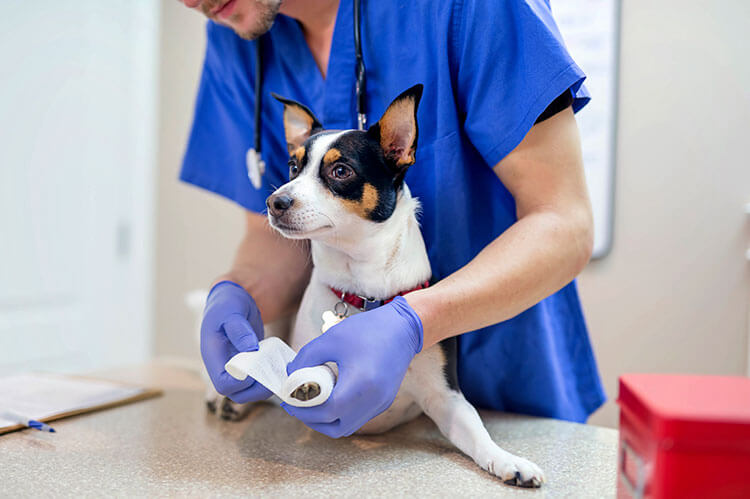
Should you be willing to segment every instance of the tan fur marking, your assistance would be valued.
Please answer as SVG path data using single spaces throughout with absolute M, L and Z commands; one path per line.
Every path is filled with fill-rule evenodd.
M 284 110 L 283 119 L 285 131 L 285 137 L 290 151 L 298 147 L 309 137 L 313 122 L 313 118 L 306 113 L 303 109 L 298 106 L 292 105 L 286 105 Z
M 333 148 L 326 152 L 326 153 L 323 158 L 324 162 L 329 164 L 334 162 L 341 158 L 341 152 L 337 149 Z
M 301 146 L 299 147 L 293 151 L 292 155 L 295 156 L 299 163 L 300 162 L 301 162 L 304 155 L 305 151 L 304 147 Z
M 376 189 L 372 184 L 366 183 L 363 188 L 363 191 L 361 199 L 356 201 L 348 200 L 342 200 L 342 202 L 347 209 L 352 212 L 363 218 L 367 218 L 370 213 L 376 208 L 379 200 L 379 195 Z
M 411 152 L 408 156 L 401 158 L 396 162 L 397 166 L 404 166 L 413 165 L 415 162 L 415 155 Z

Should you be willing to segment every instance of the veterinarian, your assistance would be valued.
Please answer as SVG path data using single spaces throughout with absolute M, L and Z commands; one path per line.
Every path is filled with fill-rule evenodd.
M 423 205 L 420 221 L 433 272 L 433 285 L 407 294 L 404 307 L 391 303 L 356 316 L 381 338 L 378 349 L 363 350 L 358 340 L 361 326 L 347 319 L 303 348 L 288 371 L 329 361 L 358 368 L 342 372 L 329 401 L 315 408 L 285 408 L 309 426 L 334 438 L 352 433 L 391 404 L 414 354 L 444 338 L 459 335 L 458 376 L 465 397 L 476 406 L 584 422 L 605 400 L 574 280 L 589 260 L 593 241 L 592 215 L 585 182 L 575 113 L 588 102 L 584 74 L 566 51 L 546 0 L 377 0 L 361 0 L 359 26 L 366 81 L 363 100 L 368 118 L 375 123 L 394 96 L 417 83 L 425 84 L 418 115 L 419 139 L 415 164 L 404 179 Z M 274 234 L 263 215 L 266 197 L 289 178 L 281 105 L 270 97 L 271 91 L 308 105 L 329 129 L 357 129 L 359 112 L 355 91 L 358 65 L 355 41 L 354 0 L 218 0 L 182 0 L 208 16 L 208 45 L 181 179 L 231 199 L 246 210 L 246 232 L 230 271 L 218 278 L 209 295 L 202 327 L 201 353 L 216 390 L 240 403 L 266 399 L 271 393 L 254 380 L 236 381 L 224 371 L 223 364 L 239 351 L 255 349 L 263 333 L 260 316 L 266 324 L 294 311 L 310 276 L 309 248 Z M 258 148 L 265 167 L 256 189 L 247 176 Z M 262 58 L 261 102 L 255 102 L 258 39 Z M 256 136 L 255 107 L 261 110 Z

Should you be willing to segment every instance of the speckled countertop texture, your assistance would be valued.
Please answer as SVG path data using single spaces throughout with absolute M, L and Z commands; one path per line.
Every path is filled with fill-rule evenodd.
M 480 413 L 492 436 L 505 449 L 537 462 L 545 472 L 549 483 L 536 490 L 512 488 L 482 470 L 447 442 L 429 419 L 423 416 L 384 435 L 333 440 L 312 431 L 274 405 L 260 404 L 243 422 L 225 422 L 206 412 L 200 380 L 181 369 L 153 366 L 122 370 L 109 378 L 145 383 L 166 389 L 162 397 L 55 422 L 55 435 L 28 430 L 0 436 L 0 497 L 96 496 L 149 497 L 199 496 L 364 497 L 545 497 L 598 498 L 615 496 L 617 437 L 616 430 L 551 420 L 491 412 Z

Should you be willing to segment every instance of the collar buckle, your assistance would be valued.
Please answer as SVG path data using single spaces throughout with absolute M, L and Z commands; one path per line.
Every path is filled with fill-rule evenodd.
M 360 296 L 362 295 L 355 295 L 362 300 L 362 306 L 358 309 L 363 312 L 374 309 L 379 307 L 383 304 L 382 300 L 378 300 L 374 298 L 370 297 Z

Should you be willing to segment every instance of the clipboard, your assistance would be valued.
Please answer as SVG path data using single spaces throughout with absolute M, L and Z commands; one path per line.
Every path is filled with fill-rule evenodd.
M 41 373 L 27 373 L 0 378 L 0 412 L 4 409 L 13 411 L 46 423 L 73 416 L 116 407 L 159 396 L 164 392 L 158 389 L 87 377 Z M 27 428 L 26 426 L 0 418 L 0 435 Z

